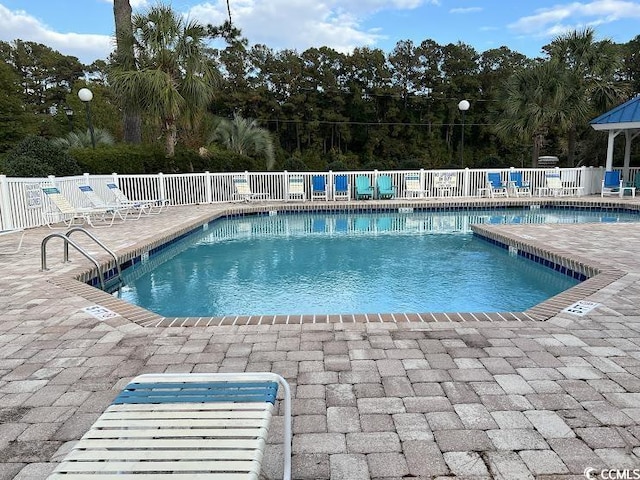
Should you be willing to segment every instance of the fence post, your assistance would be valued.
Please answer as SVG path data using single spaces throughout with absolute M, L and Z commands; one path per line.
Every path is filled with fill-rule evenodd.
M 466 197 L 470 196 L 470 169 L 466 166 L 463 172 L 463 196 Z
M 205 179 L 205 185 L 206 203 L 210 204 L 213 203 L 213 198 L 211 182 L 211 175 L 209 171 L 205 171 L 204 173 Z
M 90 175 L 89 173 L 85 173 L 83 174 L 84 180 L 85 185 L 90 185 L 89 181 L 90 179 Z
M 166 188 L 164 175 L 161 171 L 158 175 L 159 200 L 163 201 L 167 200 L 166 195 Z
M 118 175 L 116 172 L 113 172 L 112 175 L 113 183 L 119 186 Z
M 9 187 L 6 175 L 0 175 L 0 215 L 1 213 L 0 222 L 0 228 L 3 230 L 10 230 L 14 228 L 12 217 L 12 211 L 9 192 Z

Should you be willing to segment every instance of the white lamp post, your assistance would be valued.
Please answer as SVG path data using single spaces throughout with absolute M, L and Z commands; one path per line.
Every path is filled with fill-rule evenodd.
M 461 100 L 458 104 L 458 108 L 462 113 L 462 124 L 461 137 L 460 160 L 461 168 L 464 168 L 464 159 L 463 155 L 464 147 L 464 139 L 465 119 L 465 115 L 466 111 L 470 108 L 470 102 L 466 100 Z
M 87 121 L 90 133 L 92 146 L 95 150 L 96 147 L 94 130 L 92 122 L 90 107 L 90 103 L 93 97 L 93 93 L 87 88 L 83 88 L 78 91 L 78 96 L 81 101 L 84 102 L 86 111 Z

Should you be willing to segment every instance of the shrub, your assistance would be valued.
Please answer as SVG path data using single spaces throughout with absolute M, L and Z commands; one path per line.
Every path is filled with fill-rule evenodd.
M 43 137 L 37 136 L 27 136 L 8 153 L 4 161 L 4 173 L 9 176 L 20 177 L 45 177 L 49 175 L 62 176 L 82 174 L 80 166 L 69 154 L 66 149 L 55 145 Z

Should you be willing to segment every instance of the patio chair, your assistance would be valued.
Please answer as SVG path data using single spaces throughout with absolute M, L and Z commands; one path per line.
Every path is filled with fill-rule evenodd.
M 260 193 L 252 192 L 248 182 L 247 178 L 243 176 L 238 176 L 233 178 L 233 182 L 235 190 L 234 197 L 246 202 L 258 199 L 269 199 L 269 193 Z
M 51 186 L 42 186 L 41 189 L 45 196 L 49 201 L 49 206 L 43 209 L 42 214 L 44 223 L 50 228 L 54 228 L 55 224 L 62 223 L 64 227 L 69 227 L 86 223 L 93 227 L 104 226 L 112 226 L 117 216 L 122 217 L 116 209 L 87 207 L 75 207 L 69 201 L 60 191 L 57 187 Z M 103 225 L 95 225 L 96 221 L 106 223 Z
M 378 198 L 383 199 L 390 199 L 396 196 L 396 187 L 392 184 L 392 180 L 390 176 L 386 175 L 381 175 L 376 179 L 377 192 Z
M 284 419 L 283 438 L 284 455 L 282 479 L 289 480 L 291 475 L 291 397 L 288 383 L 280 376 L 273 373 L 194 373 L 190 374 L 144 374 L 133 379 L 65 457 L 48 478 L 52 480 L 78 478 L 87 479 L 120 478 L 161 478 L 254 479 L 259 479 L 266 441 L 275 407 L 278 388 L 282 386 Z
M 479 196 L 483 196 L 485 192 L 489 197 L 493 198 L 497 196 L 509 197 L 507 185 L 502 181 L 500 173 L 496 172 L 488 172 L 486 178 L 486 186 L 478 189 Z
M 561 180 L 560 173 L 545 173 L 545 187 L 538 187 L 538 195 L 541 196 L 549 195 L 552 196 L 561 196 L 565 195 L 565 190 Z
M 92 207 L 97 208 L 110 210 L 111 209 L 117 212 L 117 215 L 124 221 L 127 215 L 135 216 L 135 219 L 139 219 L 146 207 L 144 204 L 138 207 L 132 206 L 127 206 L 115 204 L 109 204 L 102 199 L 93 189 L 90 185 L 78 185 L 79 189 L 91 205 Z
M 143 209 L 145 214 L 160 214 L 164 209 L 168 208 L 170 201 L 166 199 L 160 199 L 130 200 L 119 187 L 115 182 L 107 182 L 107 187 L 114 197 L 116 201 L 116 204 L 125 208 Z
M 561 170 L 560 176 L 563 188 L 563 195 L 582 195 L 583 191 L 583 187 L 579 186 L 579 171 L 574 169 L 570 170 Z
M 623 181 L 622 180 L 619 171 L 606 171 L 603 178 L 602 182 L 601 193 L 601 197 L 604 197 L 606 195 L 611 195 L 622 196 Z
M 626 191 L 630 192 L 631 196 L 635 198 L 636 192 L 636 191 L 640 189 L 640 172 L 635 174 L 633 182 L 625 182 L 623 188 L 622 186 L 621 196 L 624 196 Z
M 531 183 L 523 181 L 523 177 L 522 172 L 509 172 L 509 187 L 517 198 L 521 195 L 530 196 L 532 195 L 530 184 Z
M 405 187 L 404 193 L 406 198 L 410 198 L 415 196 L 420 197 L 424 197 L 427 195 L 428 191 L 422 188 L 420 177 L 420 173 L 408 173 L 404 175 Z
M 349 200 L 351 197 L 351 188 L 347 175 L 335 175 L 334 180 L 333 201 L 340 199 Z
M 328 193 L 326 185 L 326 179 L 324 175 L 313 175 L 312 178 L 311 201 L 315 199 L 321 199 L 328 200 Z
M 26 231 L 23 229 L 11 229 L 9 230 L 4 230 L 0 231 L 0 237 L 8 236 L 14 234 L 20 234 L 20 238 L 18 242 L 17 247 L 8 249 L 0 249 L 0 255 L 6 255 L 18 253 L 20 251 L 24 238 Z
M 289 176 L 288 181 L 288 187 L 287 196 L 288 200 L 298 199 L 302 201 L 306 201 L 306 195 L 304 185 L 304 177 L 297 175 L 295 176 Z
M 356 178 L 356 200 L 367 199 L 372 199 L 374 192 L 373 187 L 370 180 L 368 176 L 362 175 L 358 175 Z

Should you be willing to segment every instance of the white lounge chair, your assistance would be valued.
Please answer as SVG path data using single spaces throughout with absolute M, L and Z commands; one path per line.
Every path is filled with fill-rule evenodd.
M 130 200 L 119 187 L 115 182 L 107 182 L 107 186 L 109 190 L 114 196 L 117 205 L 125 208 L 144 209 L 144 213 L 149 214 L 158 214 L 168 207 L 171 202 L 167 199 L 159 199 Z
M 562 183 L 561 178 L 559 173 L 545 173 L 545 182 L 546 186 L 542 187 L 538 187 L 538 192 L 539 196 L 564 196 L 566 192 Z
M 50 228 L 54 228 L 54 225 L 60 223 L 65 227 L 69 227 L 75 225 L 80 225 L 86 223 L 93 227 L 104 226 L 111 226 L 114 222 L 117 216 L 122 217 L 115 209 L 87 207 L 75 207 L 69 201 L 60 191 L 57 187 L 51 186 L 42 186 L 41 189 L 45 196 L 49 201 L 49 205 L 43 209 L 42 214 L 45 224 Z M 96 221 L 105 225 L 95 225 Z
M 288 181 L 287 200 L 293 200 L 298 199 L 302 201 L 306 201 L 306 195 L 303 176 L 296 175 L 294 176 L 289 176 Z
M 408 173 L 404 175 L 405 188 L 404 193 L 405 197 L 410 198 L 414 197 L 418 197 L 422 198 L 428 195 L 428 190 L 424 189 L 422 186 L 419 173 Z
M 266 441 L 275 407 L 278 387 L 283 389 L 283 480 L 289 480 L 291 476 L 291 397 L 288 383 L 280 376 L 273 373 L 194 373 L 190 374 L 147 374 L 138 376 L 131 381 L 49 476 L 49 480 L 68 479 L 139 478 L 201 478 L 225 480 L 245 479 L 258 480 L 260 473 Z
M 247 178 L 243 176 L 235 176 L 233 180 L 235 191 L 234 197 L 242 201 L 246 201 L 247 202 L 258 199 L 269 199 L 269 194 L 265 193 L 260 193 L 252 192 L 248 182 Z
M 142 214 L 148 207 L 145 205 L 135 206 L 133 205 L 129 206 L 115 203 L 111 204 L 104 201 L 93 189 L 90 185 L 78 185 L 79 189 L 87 200 L 88 200 L 92 207 L 100 209 L 115 210 L 120 217 L 124 220 L 128 214 L 135 217 L 135 219 L 139 219 Z

